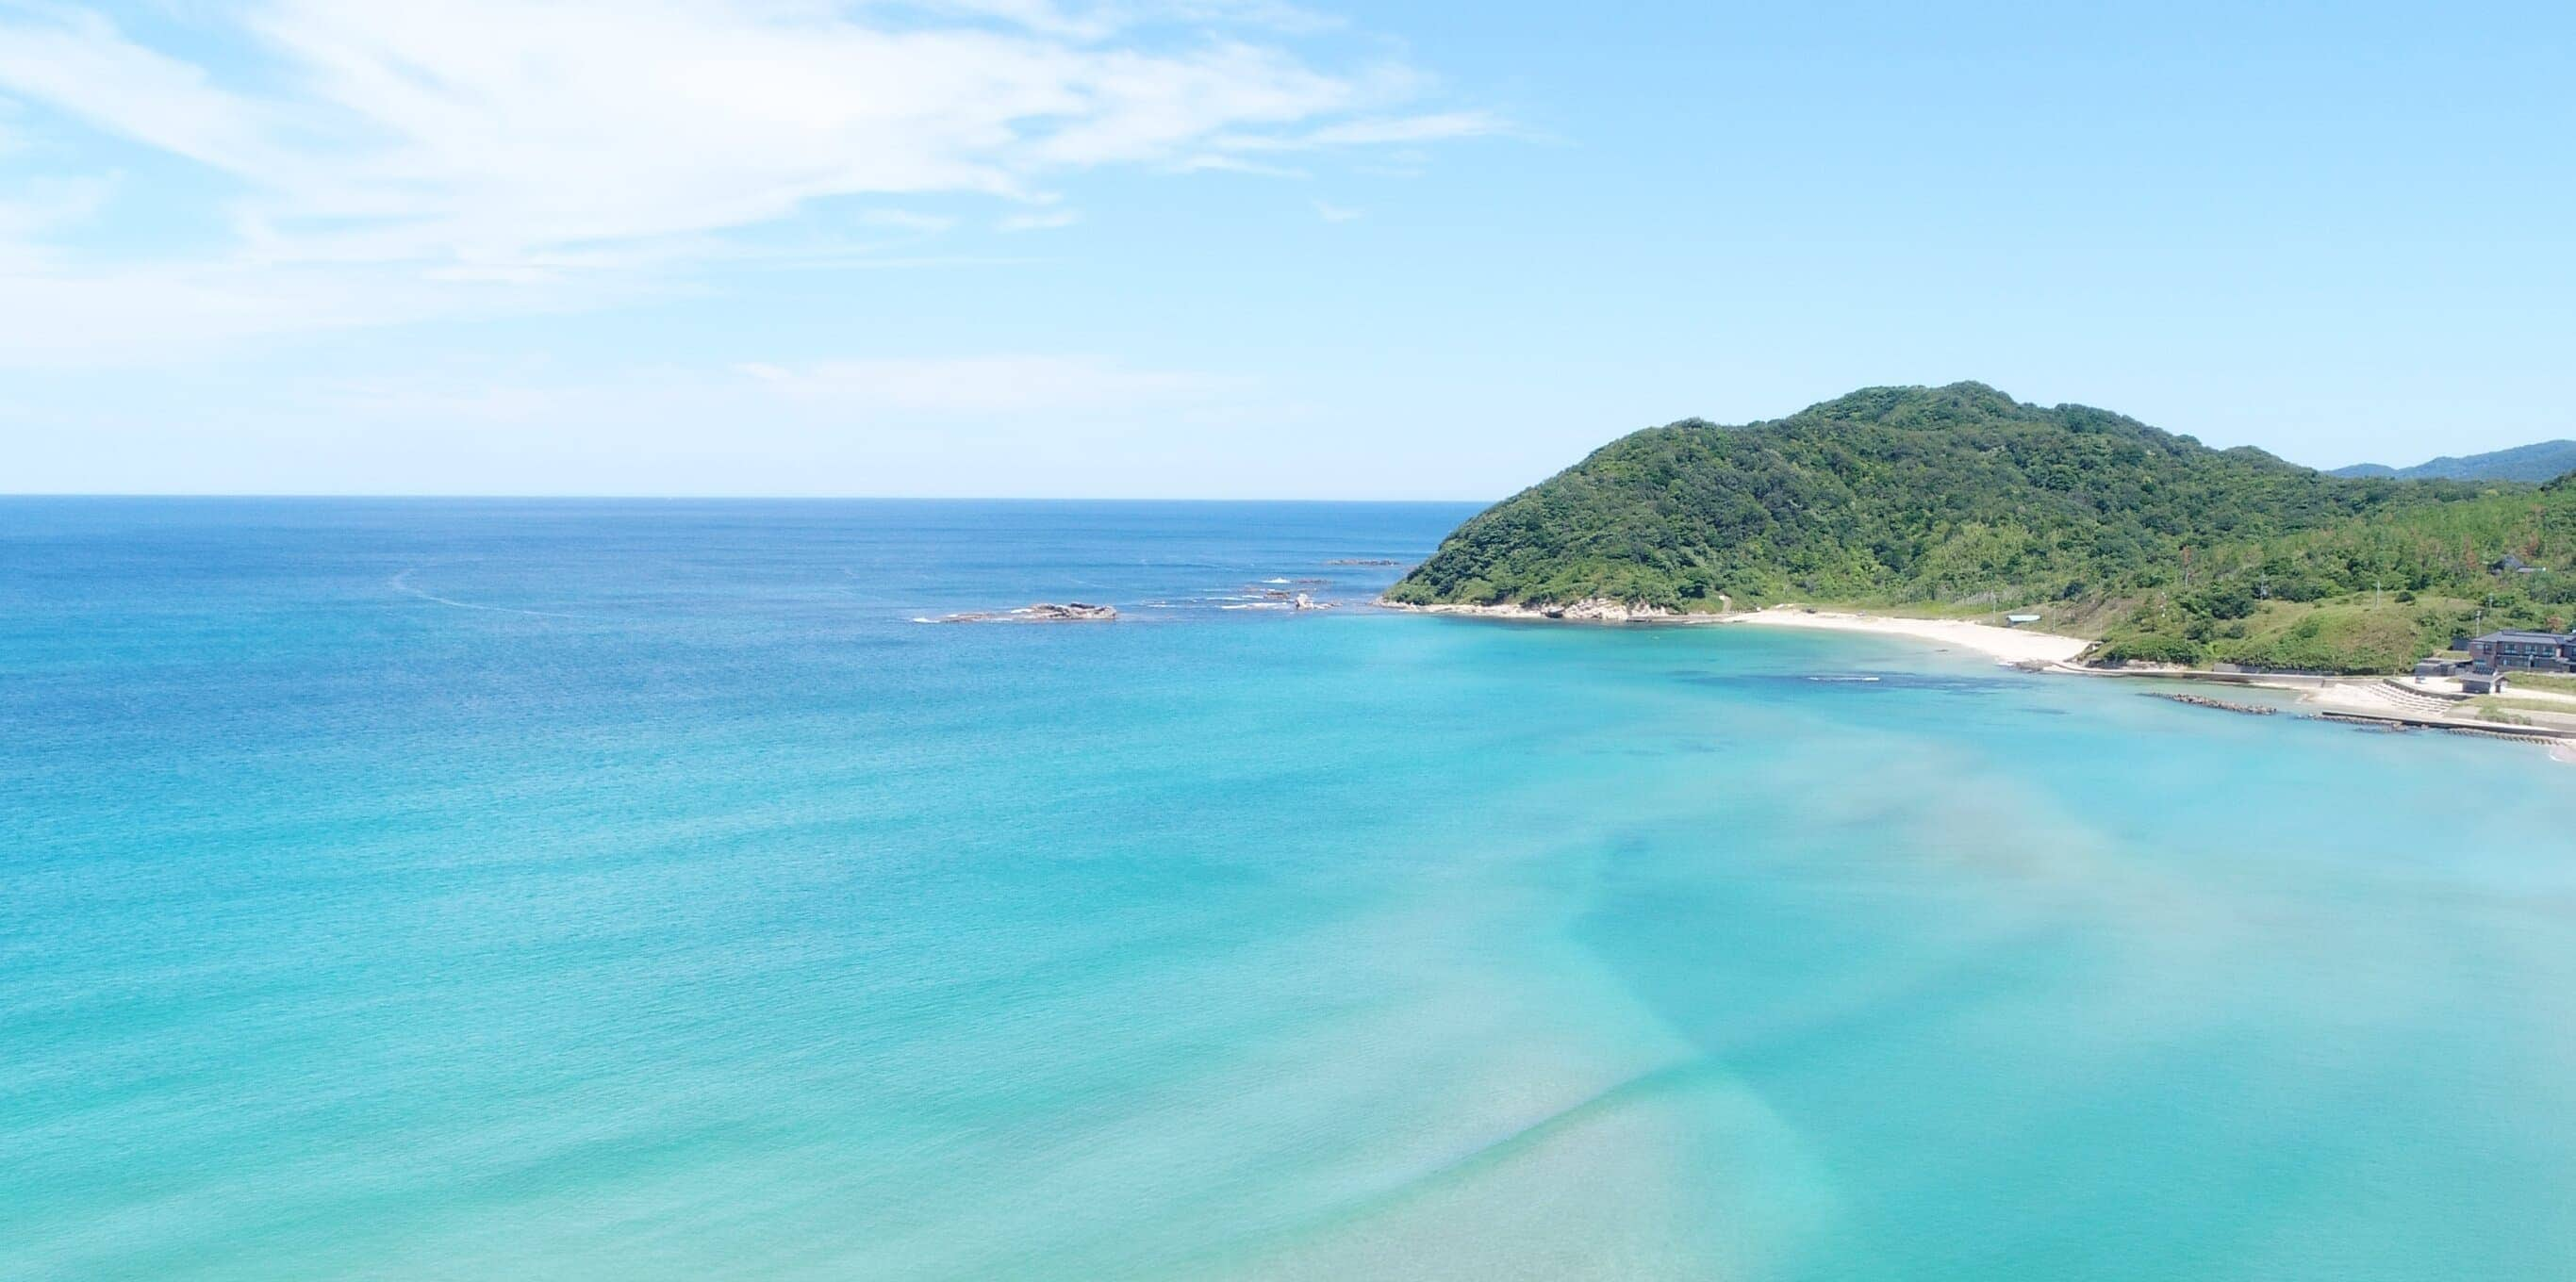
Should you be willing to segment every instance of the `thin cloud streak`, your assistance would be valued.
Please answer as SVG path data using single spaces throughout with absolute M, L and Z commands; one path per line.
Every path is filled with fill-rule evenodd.
M 746 362 L 737 371 L 767 389 L 798 402 L 852 412 L 896 412 L 950 415 L 1044 412 L 1097 412 L 1211 403 L 1245 389 L 1239 380 L 1195 373 L 1133 369 L 1106 357 L 1086 355 L 1002 355 L 946 358 L 877 358 L 830 360 L 797 367 Z
M 0 217 L 0 285 L 110 320 L 128 309 L 163 313 L 103 349 L 139 352 L 161 333 L 221 340 L 246 334 L 586 305 L 617 295 L 672 264 L 724 259 L 730 236 L 806 214 L 834 197 L 977 198 L 1047 205 L 1052 183 L 1091 169 L 1289 173 L 1252 157 L 1283 151 L 1374 147 L 1491 132 L 1499 126 L 1475 112 L 1406 112 L 1426 78 L 1398 65 L 1337 72 L 1259 37 L 1324 25 L 1286 5 L 1201 3 L 1070 8 L 1027 0 L 957 0 L 914 7 L 897 23 L 882 6 L 664 0 L 450 0 L 433 6 L 372 0 L 265 0 L 212 11 L 211 26 L 264 54 L 270 73 L 258 77 L 145 44 L 96 13 L 45 6 L 0 9 L 0 99 L 205 167 L 238 189 L 192 212 L 226 247 L 177 262 L 45 253 L 78 237 L 77 220 Z M 955 216 L 881 207 L 843 217 L 859 225 L 928 237 L 951 230 Z M 993 221 L 1002 232 L 1063 226 L 1071 215 L 1041 208 Z M 1192 38 L 1126 38 L 1143 27 L 1179 25 Z M 554 295 L 535 301 L 497 296 L 525 286 Z M 60 337 L 46 351 L 76 358 Z
M 1046 212 L 1015 215 L 1003 218 L 994 225 L 996 230 L 1007 233 L 1014 233 L 1065 228 L 1080 222 L 1080 213 L 1072 210 L 1055 210 Z

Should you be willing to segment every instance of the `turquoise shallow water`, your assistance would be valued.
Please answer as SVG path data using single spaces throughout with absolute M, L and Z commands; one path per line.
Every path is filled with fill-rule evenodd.
M 1420 1278 L 2439 1279 L 2576 1275 L 2576 774 L 2526 747 L 2215 714 L 1886 640 L 1725 630 L 1602 630 L 1224 608 L 1276 577 L 1327 597 L 1364 598 L 1392 571 L 1330 560 L 1421 555 L 1464 509 L 1438 506 L 5 501 L 0 525 L 0 1276 L 11 1278 Z M 1093 627 L 923 626 L 914 617 L 1067 596 L 1117 602 L 1129 620 Z

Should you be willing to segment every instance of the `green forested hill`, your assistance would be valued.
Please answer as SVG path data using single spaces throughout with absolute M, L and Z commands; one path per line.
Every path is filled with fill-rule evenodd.
M 2217 450 L 2101 409 L 2023 405 L 1987 386 L 1870 388 L 1778 420 L 1732 428 L 1691 420 L 1622 437 L 1566 471 L 1473 517 L 1388 594 L 1396 602 L 1545 603 L 1603 597 L 1696 612 L 1793 600 L 1945 610 L 2038 607 L 2055 625 L 2105 637 L 2110 655 L 2353 669 L 2392 666 L 2471 621 L 2544 623 L 2576 601 L 2570 575 L 2496 573 L 2489 567 L 2508 552 L 2553 568 L 2576 553 L 2576 487 L 2334 478 L 2249 449 Z

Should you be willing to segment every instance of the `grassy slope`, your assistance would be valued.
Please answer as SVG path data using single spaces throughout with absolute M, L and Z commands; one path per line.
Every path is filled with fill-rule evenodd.
M 2576 696 L 2576 676 L 2538 673 L 2516 673 L 2513 677 L 2514 684 L 2532 689 Z
M 2470 627 L 2477 608 L 2473 601 L 2428 596 L 2406 603 L 2384 594 L 2377 600 L 2367 596 L 2317 603 L 2267 602 L 2244 622 L 2244 636 L 2229 635 L 2234 629 L 2222 626 L 2207 646 L 2207 659 L 2277 668 L 2349 672 L 2393 672 L 2405 669 L 2422 656 L 2447 647 L 2452 639 Z

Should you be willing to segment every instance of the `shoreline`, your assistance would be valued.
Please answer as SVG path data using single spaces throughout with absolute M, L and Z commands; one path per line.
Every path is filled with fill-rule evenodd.
M 1717 616 L 1711 620 L 1718 623 L 1897 636 L 1973 650 L 2008 664 L 2068 665 L 2095 643 L 2085 639 L 2030 629 L 2005 627 L 1968 620 L 1917 618 L 1818 610 L 1784 604 L 1760 610 Z
M 2030 629 L 2005 627 L 1968 620 L 1922 618 L 1815 609 L 1789 603 L 1755 610 L 1693 615 L 1591 598 L 1564 606 L 1432 604 L 1424 605 L 1378 601 L 1379 607 L 1402 612 L 1557 623 L 1675 626 L 1761 626 L 1893 636 L 1973 651 L 2009 665 L 2068 665 L 2094 643 L 2086 639 Z
M 2514 739 L 2542 747 L 2561 763 L 2576 764 L 2576 741 L 2567 731 L 2433 715 L 2433 709 L 2393 706 L 2377 691 L 2385 676 L 2289 678 L 2271 674 L 2215 672 L 2182 668 L 2090 668 L 2075 662 L 2094 642 L 2061 634 L 1954 619 L 1914 618 L 1783 605 L 1723 614 L 1687 614 L 1594 599 L 1558 606 L 1376 603 L 1382 608 L 1404 612 L 1564 624 L 1674 626 L 1752 626 L 1902 637 L 1947 649 L 1964 649 L 2028 671 L 2079 677 L 2146 679 L 2269 689 L 2297 694 L 2296 705 L 2316 710 L 2308 715 L 2395 727 L 2436 729 Z

